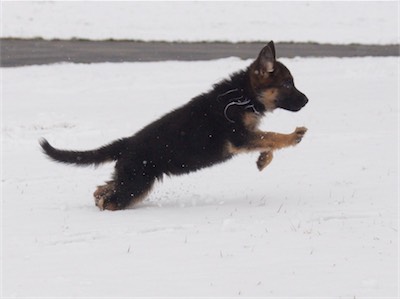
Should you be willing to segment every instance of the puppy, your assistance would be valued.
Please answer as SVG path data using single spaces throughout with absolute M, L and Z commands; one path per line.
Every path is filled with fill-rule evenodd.
M 77 165 L 96 165 L 107 162 L 116 162 L 115 169 L 111 180 L 98 187 L 94 194 L 96 205 L 102 210 L 119 210 L 143 200 L 150 191 L 156 180 L 161 180 L 164 175 L 181 175 L 227 161 L 236 154 L 256 151 L 261 152 L 256 165 L 260 171 L 272 161 L 274 150 L 296 145 L 301 141 L 307 129 L 299 126 L 292 134 L 283 134 L 271 132 L 263 132 L 257 128 L 261 117 L 277 108 L 293 111 L 298 111 L 308 103 L 308 98 L 295 87 L 292 75 L 284 65 L 276 60 L 274 43 L 270 41 L 262 50 L 249 67 L 233 74 L 227 79 L 214 85 L 211 90 L 196 97 L 183 106 L 169 113 L 145 127 L 131 137 L 123 138 L 92 151 L 72 151 L 55 149 L 44 138 L 39 142 L 46 155 L 55 161 Z

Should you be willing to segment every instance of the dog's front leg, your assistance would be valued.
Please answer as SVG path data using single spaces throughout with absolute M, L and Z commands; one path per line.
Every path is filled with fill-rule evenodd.
M 273 151 L 271 150 L 272 151 L 267 151 L 261 152 L 256 163 L 258 168 L 260 172 L 261 171 L 266 167 L 269 165 L 273 158 Z
M 261 152 L 258 159 L 256 163 L 259 170 L 262 171 L 265 167 L 269 165 L 273 158 L 273 150 L 279 149 L 290 146 L 293 146 L 299 143 L 302 139 L 307 130 L 306 128 L 302 127 L 298 127 L 293 133 L 289 134 L 284 134 L 268 132 L 255 132 L 252 137 L 250 141 L 250 145 L 256 148 L 260 148 L 268 149 Z
M 257 131 L 252 134 L 246 147 L 250 149 L 259 149 L 262 151 L 266 150 L 266 151 L 282 149 L 283 148 L 296 145 L 301 141 L 307 130 L 305 127 L 297 127 L 293 133 L 289 134 L 284 134 L 271 132 L 267 132 Z

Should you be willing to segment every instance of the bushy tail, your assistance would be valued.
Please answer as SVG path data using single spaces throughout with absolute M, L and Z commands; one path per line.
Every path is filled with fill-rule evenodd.
M 81 165 L 82 166 L 93 165 L 97 165 L 106 162 L 117 161 L 126 147 L 126 140 L 124 139 L 118 140 L 110 144 L 104 146 L 98 149 L 93 150 L 89 151 L 78 151 L 60 150 L 52 147 L 46 139 L 41 139 L 39 142 L 45 154 L 52 159 L 52 160 L 69 164 Z

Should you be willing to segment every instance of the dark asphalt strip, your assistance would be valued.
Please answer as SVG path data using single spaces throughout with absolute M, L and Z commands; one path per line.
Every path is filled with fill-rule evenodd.
M 243 59 L 254 58 L 265 44 L 261 42 L 247 43 L 201 42 L 192 43 L 180 42 L 169 43 L 165 42 L 119 41 L 57 40 L 50 41 L 39 39 L 0 39 L 0 67 L 10 67 L 49 64 L 62 62 L 85 63 L 114 62 L 138 62 L 174 60 L 186 61 L 215 59 L 235 56 Z M 309 43 L 275 43 L 277 51 L 279 57 L 353 57 L 376 56 L 399 56 L 399 45 L 340 45 Z

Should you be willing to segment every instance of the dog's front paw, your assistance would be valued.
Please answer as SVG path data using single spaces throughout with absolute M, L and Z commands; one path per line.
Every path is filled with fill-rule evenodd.
M 292 145 L 295 145 L 301 142 L 302 139 L 307 131 L 307 128 L 303 127 L 297 127 L 294 132 L 293 134 L 294 140 L 294 144 Z
M 269 165 L 273 158 L 273 154 L 272 151 L 264 151 L 266 152 L 261 152 L 258 159 L 256 163 L 258 168 L 260 172 L 261 171 L 266 167 Z

